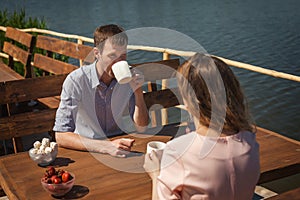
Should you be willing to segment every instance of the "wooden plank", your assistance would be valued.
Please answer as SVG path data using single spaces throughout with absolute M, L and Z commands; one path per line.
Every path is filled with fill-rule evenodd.
M 31 100 L 32 99 L 36 99 L 45 97 L 54 96 L 60 95 L 62 87 L 63 82 L 67 75 L 63 75 L 47 76 L 45 77 L 31 78 L 20 80 L 11 81 L 3 83 L 0 83 L 0 94 L 1 98 L 0 100 L 0 104 L 13 103 Z
M 260 153 L 261 157 L 260 161 L 261 171 L 262 172 L 259 180 L 259 184 L 275 180 L 281 178 L 289 176 L 295 174 L 300 173 L 300 148 L 299 141 L 292 142 L 291 139 L 285 139 L 285 137 L 268 130 L 258 127 L 256 135 L 257 140 L 260 145 Z
M 270 200 L 299 200 L 300 194 L 300 187 L 295 189 L 294 189 L 283 193 L 266 199 Z
M 52 97 L 40 98 L 38 100 L 39 102 L 45 105 L 49 108 L 58 108 L 59 106 L 60 100 L 60 96 L 54 96 L 56 97 Z
M 258 183 L 259 184 L 265 183 L 279 179 L 293 175 L 300 173 L 300 163 L 295 163 L 297 164 L 289 164 L 291 165 L 286 164 L 286 166 L 282 166 L 278 168 L 268 171 L 261 173 Z M 271 164 L 273 163 L 269 162 L 267 163 L 269 166 L 269 167 L 273 166 Z
M 43 110 L 34 112 L 23 113 L 15 115 L 8 117 L 0 118 L 0 139 L 10 139 L 15 137 L 19 137 L 27 135 L 36 134 L 51 131 L 54 125 L 55 116 L 56 112 L 56 109 L 45 109 L 47 110 Z
M 17 185 L 13 184 L 13 180 L 9 174 L 8 175 L 9 168 L 8 170 L 2 162 L 0 162 L 0 169 L 1 167 L 0 174 L 0 181 L 2 189 L 4 190 L 6 195 L 9 196 L 9 199 L 17 200 L 22 199 L 16 194 L 17 192 L 15 186 Z
M 20 75 L 20 74 L 13 70 L 9 67 L 3 63 L 0 62 L 0 82 L 15 80 L 24 79 L 24 77 Z
M 174 78 L 176 74 L 176 71 L 179 66 L 179 59 L 174 59 L 170 60 L 165 60 L 154 62 L 150 62 L 138 64 L 132 64 L 133 67 L 135 67 L 143 73 L 145 82 L 146 81 L 154 81 L 158 80 Z
M 33 37 L 31 34 L 21 31 L 11 27 L 7 27 L 7 28 L 6 32 L 5 37 L 12 39 L 20 43 L 25 45 L 25 46 L 29 47 L 31 46 L 31 42 Z
M 73 42 L 67 41 L 52 37 L 42 35 L 38 35 L 36 43 L 36 47 L 39 48 L 47 50 L 53 52 L 65 55 L 78 59 L 80 59 L 84 60 L 93 49 L 93 47 L 85 45 L 79 44 Z
M 178 92 L 179 92 L 177 88 L 175 88 L 171 90 L 169 89 L 156 91 L 145 93 L 144 92 L 144 97 L 147 108 L 149 108 L 153 105 L 158 104 L 165 108 L 173 107 L 174 106 L 179 105 L 180 97 L 178 94 Z
M 5 42 L 4 44 L 3 51 L 9 55 L 9 64 L 8 64 L 12 69 L 14 65 L 14 59 L 16 59 L 20 61 L 20 62 L 24 64 L 24 75 L 27 79 L 28 78 L 32 77 L 31 56 L 33 51 L 33 47 L 35 42 L 35 37 L 32 35 L 16 29 L 15 28 L 7 27 L 6 35 L 5 36 L 15 41 L 8 43 L 10 42 Z M 23 49 L 18 47 L 15 43 L 19 43 L 26 46 L 28 48 L 25 50 Z
M 9 117 L 4 117 L 6 118 L 0 118 L 0 128 L 1 132 L 0 137 L 1 141 L 3 139 L 10 139 L 13 138 L 8 135 L 10 135 L 10 131 L 11 127 L 10 129 Z
M 34 56 L 34 66 L 41 69 L 54 74 L 65 74 L 69 73 L 74 70 L 78 68 L 77 66 L 67 63 L 51 58 L 48 57 L 41 54 L 36 53 Z
M 29 55 L 31 54 L 26 51 L 8 42 L 4 42 L 3 52 L 4 52 L 13 57 L 14 58 L 15 58 L 25 65 L 27 64 L 28 57 L 31 56 Z

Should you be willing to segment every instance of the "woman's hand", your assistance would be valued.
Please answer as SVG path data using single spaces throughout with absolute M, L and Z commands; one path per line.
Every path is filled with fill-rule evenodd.
M 151 178 L 152 180 L 155 179 L 156 179 L 160 172 L 160 162 L 155 151 L 153 151 L 150 153 L 145 154 L 145 158 L 143 167 L 144 167 L 145 170 Z

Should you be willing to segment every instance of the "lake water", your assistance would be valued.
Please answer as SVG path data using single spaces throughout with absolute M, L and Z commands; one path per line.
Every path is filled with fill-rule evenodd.
M 145 27 L 160 27 L 178 31 L 192 38 L 204 47 L 207 52 L 218 56 L 300 76 L 300 0 L 242 0 L 212 0 L 208 1 L 196 0 L 182 1 L 178 0 L 162 1 L 157 0 L 147 1 L 133 0 L 127 1 L 105 0 L 66 0 L 62 1 L 58 0 L 45 1 L 31 0 L 0 0 L 0 10 L 7 9 L 11 11 L 16 9 L 25 8 L 27 15 L 35 17 L 44 17 L 50 30 L 90 37 L 97 26 L 109 23 L 118 23 L 127 30 Z M 249 101 L 251 111 L 257 125 L 274 131 L 286 136 L 300 140 L 300 83 L 276 78 L 240 69 L 234 68 L 234 71 L 242 84 Z

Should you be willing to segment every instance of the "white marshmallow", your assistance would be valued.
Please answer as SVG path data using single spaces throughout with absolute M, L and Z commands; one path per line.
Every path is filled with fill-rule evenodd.
M 50 142 L 49 138 L 43 138 L 42 141 L 42 145 L 45 145 L 46 147 L 49 146 Z
M 44 154 L 45 153 L 44 150 L 39 149 L 37 152 L 37 154 Z
M 46 147 L 45 150 L 46 155 L 47 154 L 52 152 L 52 148 L 50 147 Z
M 34 142 L 33 146 L 35 149 L 39 149 L 41 145 L 42 144 L 38 141 Z
M 37 154 L 38 150 L 39 149 L 34 148 L 32 149 L 31 150 L 32 155 L 33 154 Z
M 54 149 L 58 147 L 57 143 L 55 142 L 51 142 L 50 145 L 51 148 Z
M 47 146 L 42 144 L 39 149 L 39 150 L 43 150 L 44 151 Z

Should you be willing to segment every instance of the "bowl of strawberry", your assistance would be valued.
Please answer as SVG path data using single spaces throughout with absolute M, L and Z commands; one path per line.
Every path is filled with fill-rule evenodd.
M 41 179 L 41 183 L 44 189 L 48 192 L 54 196 L 62 196 L 69 192 L 72 188 L 74 184 L 75 180 L 75 176 L 73 173 L 60 169 L 57 170 L 52 166 L 48 168 Z

